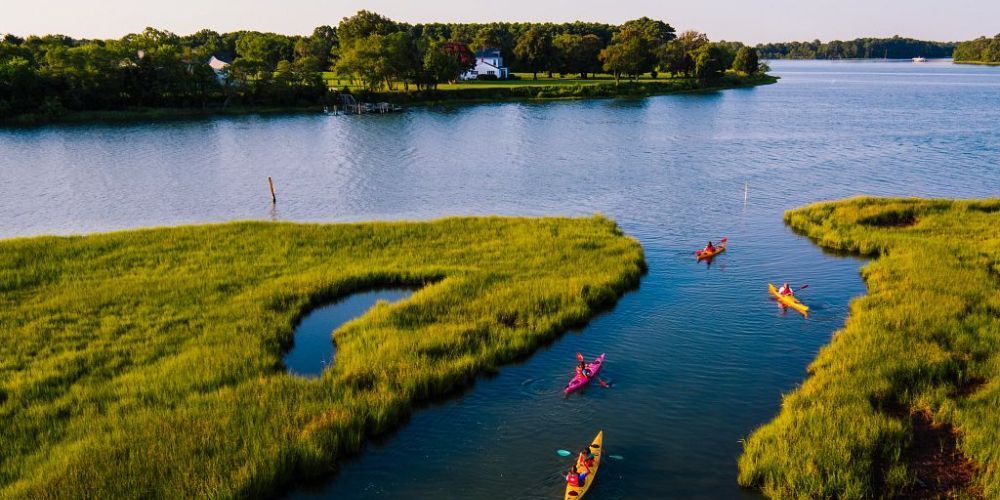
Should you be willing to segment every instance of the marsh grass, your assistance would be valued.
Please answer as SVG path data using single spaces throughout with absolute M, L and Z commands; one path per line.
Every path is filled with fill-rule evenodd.
M 0 459 L 0 497 L 254 497 L 274 494 L 294 479 L 329 472 L 340 457 L 359 450 L 367 436 L 391 430 L 419 402 L 469 384 L 475 376 L 526 354 L 611 304 L 638 281 L 644 267 L 642 248 L 606 218 L 580 219 L 452 218 L 432 222 L 317 225 L 254 222 L 141 230 L 77 237 L 45 237 L 0 241 Z M 287 375 L 281 361 L 297 320 L 318 304 L 364 289 L 396 285 L 423 286 L 406 301 L 381 304 L 336 332 L 337 362 L 316 380 Z
M 1000 200 L 964 201 L 859 198 L 837 202 L 816 204 L 785 213 L 786 224 L 824 247 L 878 257 L 861 270 L 869 293 L 853 301 L 845 327 L 819 353 L 801 387 L 784 397 L 779 416 L 750 435 L 739 463 L 739 484 L 760 489 L 768 496 L 791 498 L 871 498 L 904 495 L 915 483 L 914 468 L 905 462 L 913 440 L 914 414 L 930 415 L 936 424 L 951 426 L 958 432 L 960 450 L 978 464 L 978 474 L 969 490 L 949 493 L 1000 498 Z

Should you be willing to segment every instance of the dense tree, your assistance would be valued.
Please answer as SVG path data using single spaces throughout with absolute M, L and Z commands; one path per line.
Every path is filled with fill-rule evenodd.
M 456 41 L 449 41 L 438 44 L 438 51 L 442 52 L 452 57 L 457 61 L 459 69 L 455 76 L 449 80 L 457 79 L 458 74 L 473 68 L 476 62 L 475 55 L 472 51 L 466 44 Z
M 365 10 L 362 10 L 353 16 L 343 18 L 337 27 L 336 34 L 341 45 L 351 46 L 357 40 L 366 39 L 373 35 L 377 35 L 384 36 L 399 30 L 400 26 L 395 22 L 388 18 L 376 13 Z
M 657 60 L 660 70 L 677 75 L 681 75 L 690 76 L 694 69 L 694 60 L 690 52 L 686 51 L 684 43 L 680 40 L 674 40 L 663 45 L 656 53 Z
M 383 35 L 377 34 L 372 34 L 363 38 L 351 38 L 349 43 L 341 45 L 341 51 L 335 69 L 338 74 L 345 77 L 359 80 L 366 89 L 372 91 L 378 90 L 392 75 L 389 61 L 383 48 Z
M 761 58 L 768 59 L 838 59 L 871 58 L 907 59 L 919 56 L 935 58 L 950 57 L 955 47 L 955 43 L 924 41 L 895 36 L 891 38 L 863 38 L 847 41 L 834 40 L 826 44 L 817 39 L 810 42 L 795 42 L 760 44 L 756 47 Z
M 617 84 L 622 75 L 632 78 L 636 78 L 645 71 L 651 58 L 645 37 L 627 33 L 622 36 L 616 36 L 619 40 L 614 42 L 601 51 L 599 57 L 603 64 L 603 69 L 613 75 Z
M 508 54 L 513 48 L 515 44 L 511 31 L 503 24 L 499 23 L 492 23 L 482 27 L 476 32 L 471 44 L 476 50 L 495 49 L 499 49 L 503 53 Z
M 552 69 L 554 52 L 551 34 L 544 27 L 538 26 L 533 26 L 520 37 L 514 50 L 515 53 L 522 62 L 533 74 L 533 78 L 537 81 L 537 75 L 539 71 Z
M 293 58 L 293 42 L 287 37 L 273 33 L 245 32 L 236 40 L 236 52 L 238 57 L 262 62 L 266 70 L 273 71 L 280 60 L 289 60 Z
M 704 46 L 698 50 L 695 59 L 695 76 L 701 80 L 716 80 L 722 77 L 727 67 L 724 62 L 725 56 L 721 48 L 713 44 L 709 44 Z
M 757 50 L 751 47 L 743 46 L 738 50 L 732 66 L 733 70 L 745 74 L 753 74 L 757 72 L 759 68 L 759 60 Z
M 643 17 L 638 19 L 627 21 L 620 26 L 618 33 L 623 33 L 628 32 L 639 35 L 645 40 L 645 44 L 651 48 L 657 48 L 670 41 L 675 38 L 675 30 L 668 24 L 662 21 L 651 19 L 647 17 Z
M 964 62 L 1000 63 L 1000 33 L 992 38 L 981 37 L 974 40 L 958 43 L 954 50 L 954 60 Z
M 583 78 L 587 78 L 587 73 L 595 73 L 601 69 L 598 57 L 602 48 L 602 41 L 594 34 L 580 35 L 565 33 L 552 38 L 552 43 L 555 55 L 556 67 L 560 74 L 577 73 Z

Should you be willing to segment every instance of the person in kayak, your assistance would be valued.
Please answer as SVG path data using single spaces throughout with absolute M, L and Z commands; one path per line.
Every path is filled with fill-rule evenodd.
M 793 296 L 794 294 L 791 288 L 787 282 L 784 282 L 778 291 L 779 295 L 786 296 Z
M 716 248 L 713 244 L 712 241 L 708 241 L 708 243 L 705 247 L 702 252 L 705 253 L 711 253 L 715 252 Z
M 595 457 L 591 451 L 589 447 L 582 449 L 578 457 L 578 463 L 584 463 L 588 468 L 594 466 Z
M 578 365 L 576 369 L 577 376 L 587 378 L 589 379 L 592 374 L 590 369 L 587 365 L 585 361 L 581 360 Z
M 581 487 L 585 485 L 586 481 L 586 477 L 589 473 L 589 469 L 584 464 L 582 472 L 576 464 L 573 464 L 566 478 L 569 485 L 576 487 Z

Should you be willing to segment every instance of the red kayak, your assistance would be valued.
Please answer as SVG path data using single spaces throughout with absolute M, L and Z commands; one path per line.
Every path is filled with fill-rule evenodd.
M 603 364 L 605 358 L 605 354 L 602 354 L 587 365 L 591 373 L 590 377 L 579 375 L 575 376 L 567 385 L 564 390 L 564 394 L 569 394 L 587 385 L 592 380 L 596 378 Z

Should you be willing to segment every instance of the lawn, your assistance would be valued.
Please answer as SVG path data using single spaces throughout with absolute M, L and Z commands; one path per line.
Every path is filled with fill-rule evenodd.
M 0 241 L 0 494 L 2 498 L 80 497 L 220 498 L 269 496 L 281 492 L 292 480 L 329 472 L 343 455 L 359 451 L 366 437 L 393 429 L 419 402 L 448 393 L 532 351 L 612 304 L 638 281 L 645 267 L 641 246 L 606 218 L 451 218 L 431 222 L 321 225 L 253 222 L 138 230 L 76 237 L 43 237 Z M 336 332 L 337 362 L 316 380 L 286 374 L 282 362 L 297 320 L 314 306 L 360 290 L 392 285 L 422 286 L 411 298 L 392 304 L 383 303 Z
M 817 204 L 785 213 L 786 224 L 825 247 L 875 257 L 862 271 L 869 293 L 852 301 L 849 319 L 809 367 L 807 380 L 784 398 L 779 416 L 750 435 L 739 463 L 739 484 L 763 490 L 767 496 L 791 498 L 868 498 L 915 494 L 920 491 L 929 496 L 1000 498 L 1000 200 L 964 201 L 858 198 L 838 202 Z M 920 459 L 927 453 L 945 459 L 939 463 Z M 943 453 L 957 441 L 957 454 Z M 954 481 L 966 472 L 969 480 Z
M 489 89 L 519 87 L 539 87 L 614 84 L 615 80 L 611 74 L 598 74 L 592 77 L 582 78 L 577 75 L 567 75 L 561 79 L 557 74 L 551 78 L 547 78 L 547 73 L 538 73 L 538 80 L 533 79 L 532 73 L 514 73 L 517 79 L 497 80 L 473 80 L 439 84 L 437 90 L 482 89 Z M 329 86 L 341 88 L 345 86 L 352 88 L 356 86 L 351 84 L 350 80 L 345 78 L 338 78 L 334 72 L 323 72 L 323 78 Z M 638 82 L 660 82 L 658 83 L 685 81 L 691 80 L 690 78 L 662 76 L 654 78 L 648 73 L 639 77 Z M 396 86 L 396 92 L 403 92 L 403 86 L 399 82 Z M 628 80 L 624 78 L 620 82 L 627 82 Z

